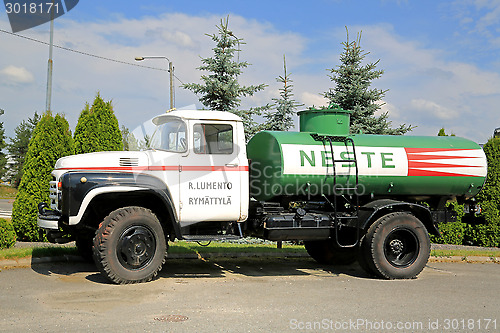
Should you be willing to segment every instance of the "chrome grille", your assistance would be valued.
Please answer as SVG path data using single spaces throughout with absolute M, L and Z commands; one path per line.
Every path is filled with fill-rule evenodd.
M 138 166 L 139 162 L 138 158 L 120 158 L 119 160 L 119 164 L 120 166 L 129 167 Z

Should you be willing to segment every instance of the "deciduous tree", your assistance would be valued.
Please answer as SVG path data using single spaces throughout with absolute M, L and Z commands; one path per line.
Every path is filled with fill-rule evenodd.
M 443 128 L 441 128 L 438 133 L 437 136 L 447 136 L 449 135 L 445 133 L 445 129 Z M 456 135 L 452 133 L 450 136 L 454 136 Z

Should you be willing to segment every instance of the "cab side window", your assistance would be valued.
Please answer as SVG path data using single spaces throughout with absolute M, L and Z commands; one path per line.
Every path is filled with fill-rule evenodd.
M 226 124 L 196 124 L 193 131 L 194 139 L 194 152 L 197 154 L 232 154 L 233 150 L 233 126 Z

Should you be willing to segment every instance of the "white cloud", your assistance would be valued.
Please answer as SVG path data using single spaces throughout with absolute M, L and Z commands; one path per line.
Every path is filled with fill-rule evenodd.
M 143 17 L 139 19 L 112 18 L 108 21 L 84 22 L 62 18 L 56 21 L 54 44 L 101 56 L 142 65 L 166 69 L 169 64 L 164 60 L 149 60 L 137 63 L 133 60 L 137 56 L 166 56 L 173 62 L 176 76 L 185 83 L 199 81 L 202 73 L 196 68 L 202 65 L 200 57 L 209 57 L 213 55 L 213 42 L 205 33 L 217 33 L 216 25 L 220 24 L 220 16 L 192 16 L 179 14 L 160 14 L 154 17 Z M 97 90 L 105 100 L 112 99 L 119 122 L 132 129 L 143 121 L 166 110 L 169 104 L 168 72 L 124 65 L 55 48 L 54 53 L 54 73 L 52 99 L 52 111 L 65 113 L 71 127 L 75 127 L 78 117 L 86 102 L 92 102 Z M 278 97 L 277 91 L 280 87 L 275 78 L 282 74 L 283 54 L 286 53 L 289 70 L 300 65 L 306 39 L 298 34 L 278 31 L 270 24 L 231 15 L 229 19 L 229 27 L 238 38 L 243 38 L 246 44 L 240 44 L 242 51 L 236 54 L 236 59 L 247 61 L 251 64 L 240 77 L 240 84 L 247 85 L 266 83 L 270 87 L 251 98 L 242 98 L 242 108 L 262 105 L 271 102 L 271 98 Z M 14 89 L 2 89 L 2 106 L 9 115 L 4 121 L 13 123 L 6 128 L 12 129 L 22 120 L 32 115 L 34 111 L 42 112 L 45 105 L 45 92 L 48 46 L 3 34 L 1 42 L 3 55 L 0 59 L 0 68 L 13 64 L 24 71 L 17 71 L 17 80 L 34 81 L 36 88 L 30 92 L 31 99 L 24 98 L 28 92 Z M 175 106 L 194 104 L 202 108 L 196 95 L 180 87 L 181 83 L 175 80 Z M 48 42 L 47 27 L 43 27 L 27 30 L 22 34 Z M 0 17 L 0 28 L 8 29 L 8 23 Z
M 195 46 L 195 44 L 191 37 L 186 33 L 185 32 L 177 31 L 163 31 L 161 35 L 165 40 L 167 42 L 172 42 L 181 46 L 186 47 L 191 47 Z
M 445 120 L 452 119 L 458 116 L 458 111 L 450 109 L 440 105 L 432 101 L 421 99 L 415 99 L 410 102 L 412 107 L 418 111 L 425 112 L 439 119 Z
M 323 106 L 328 104 L 328 100 L 322 96 L 318 93 L 314 93 L 305 91 L 307 92 L 305 92 L 301 93 L 300 99 L 301 103 L 305 104 L 306 108 L 308 106 L 313 106 L 313 105 L 317 107 Z
M 493 50 L 497 50 L 500 46 L 500 37 L 497 35 L 500 28 L 500 1 L 496 0 L 457 0 L 441 5 L 450 13 L 452 18 L 460 24 L 456 28 L 455 34 L 460 38 L 460 42 L 472 45 L 476 48 Z
M 383 113 L 387 113 L 389 116 L 391 120 L 395 120 L 399 118 L 400 118 L 400 110 L 393 104 L 389 103 L 385 101 L 379 101 L 377 104 L 381 105 L 379 110 L 375 112 L 375 116 L 379 116 L 383 114 Z
M 472 0 L 472 6 L 471 7 L 475 8 L 479 17 L 476 20 L 475 28 L 477 32 L 490 34 L 490 29 L 496 30 L 495 29 L 499 22 L 500 18 L 500 1 L 496 0 Z M 468 15 L 473 14 L 477 14 L 475 13 L 468 13 Z
M 8 83 L 21 84 L 26 83 L 30 83 L 34 82 L 34 77 L 32 73 L 25 68 L 11 65 L 4 68 L 0 71 L 0 75 L 3 77 L 5 82 Z

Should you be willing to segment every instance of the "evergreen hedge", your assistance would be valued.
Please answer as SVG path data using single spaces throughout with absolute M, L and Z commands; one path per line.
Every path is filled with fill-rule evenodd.
M 16 241 L 16 234 L 13 226 L 11 222 L 5 219 L 1 218 L 0 219 L 0 249 L 11 248 L 9 247 L 15 246 L 14 245 Z
M 483 149 L 487 158 L 488 166 L 487 180 L 483 188 L 476 197 L 476 199 L 481 208 L 481 216 L 484 217 L 485 223 L 474 225 L 464 223 L 460 221 L 464 213 L 464 206 L 456 203 L 451 203 L 458 217 L 456 222 L 444 223 L 439 223 L 439 228 L 441 233 L 441 237 L 431 236 L 431 241 L 437 243 L 464 245 L 471 245 L 487 247 L 500 247 L 500 138 L 492 138 L 484 145 Z M 443 128 L 438 135 L 446 135 Z
M 74 154 L 88 153 L 102 151 L 112 151 L 123 150 L 122 134 L 119 127 L 118 121 L 114 113 L 111 101 L 105 102 L 98 93 L 91 107 L 87 103 L 81 113 L 74 134 Z
M 466 232 L 467 224 L 462 222 L 461 220 L 464 215 L 464 206 L 460 205 L 456 202 L 451 202 L 447 204 L 447 207 L 452 206 L 453 210 L 457 213 L 457 218 L 456 222 L 440 223 L 437 225 L 442 236 L 438 237 L 433 235 L 430 235 L 431 242 L 441 244 L 447 244 L 462 245 L 464 242 Z
M 39 231 L 37 224 L 37 205 L 41 202 L 45 202 L 49 203 L 49 182 L 52 180 L 51 173 L 58 158 L 71 154 L 73 141 L 67 120 L 61 115 L 52 116 L 51 112 L 47 111 L 41 118 L 34 130 L 32 137 L 30 141 L 23 168 L 23 175 L 15 201 L 13 205 L 12 216 L 12 221 L 14 228 L 19 240 L 28 241 L 39 241 L 44 240 L 44 236 Z
M 492 138 L 484 145 L 483 149 L 486 155 L 488 163 L 488 173 L 486 183 L 484 187 L 476 198 L 482 209 L 481 215 L 485 218 L 487 224 L 475 225 L 471 225 L 467 226 L 466 235 L 466 241 L 475 245 L 491 247 L 500 247 L 500 138 Z

